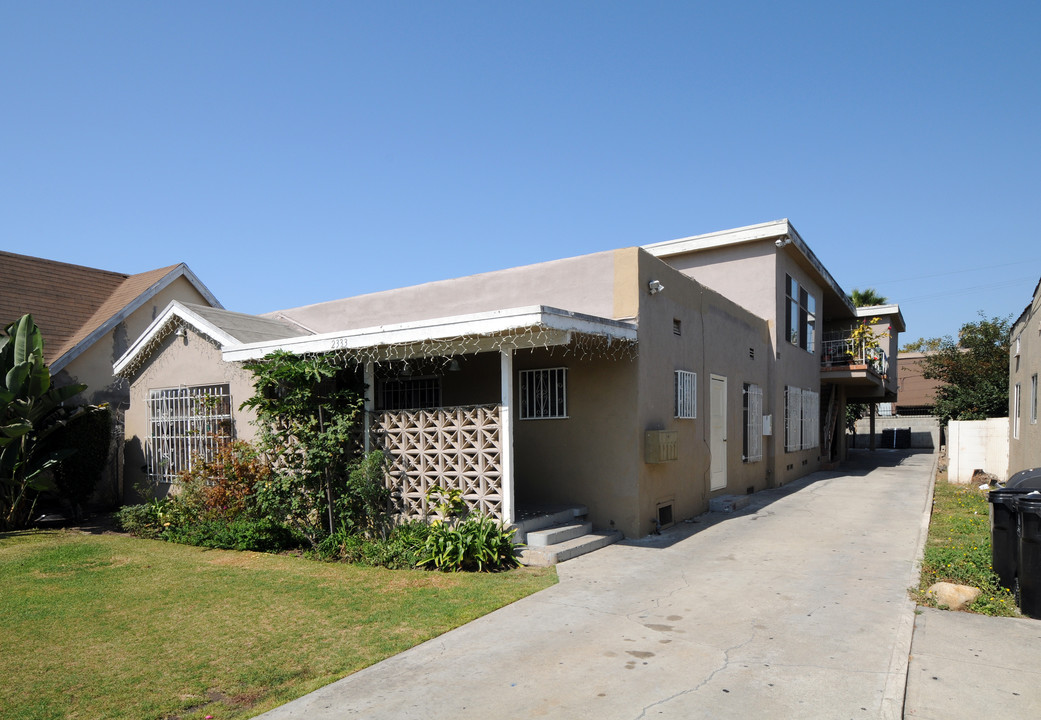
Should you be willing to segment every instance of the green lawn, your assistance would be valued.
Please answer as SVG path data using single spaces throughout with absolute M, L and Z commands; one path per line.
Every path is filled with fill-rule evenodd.
M 980 597 L 969 607 L 969 611 L 989 615 L 1012 616 L 1018 614 L 1013 594 L 1000 587 L 991 566 L 991 551 L 988 492 L 973 485 L 964 486 L 947 482 L 946 471 L 937 476 L 928 538 L 924 554 L 920 586 L 915 598 L 920 604 L 936 606 L 925 594 L 925 590 L 934 583 L 943 581 L 972 586 L 982 589 Z
M 202 549 L 114 534 L 89 535 L 69 530 L 0 534 L 0 718 L 26 720 L 61 718 L 185 719 L 212 716 L 217 720 L 251 717 L 557 582 L 552 569 L 525 569 L 500 574 L 449 574 L 421 571 L 395 571 L 316 562 L 290 556 Z

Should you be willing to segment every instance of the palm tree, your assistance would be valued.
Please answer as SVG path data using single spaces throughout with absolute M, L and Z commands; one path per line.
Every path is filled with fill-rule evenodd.
M 866 307 L 887 304 L 888 298 L 880 295 L 872 288 L 866 288 L 864 291 L 854 288 L 852 292 L 848 297 L 855 307 Z

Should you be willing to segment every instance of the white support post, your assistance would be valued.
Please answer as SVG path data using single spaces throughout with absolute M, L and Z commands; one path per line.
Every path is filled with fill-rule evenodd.
M 513 397 L 513 349 L 504 347 L 500 350 L 501 370 L 501 398 L 500 421 L 501 444 L 502 500 L 503 523 L 508 526 L 515 522 L 514 494 L 513 421 L 512 405 Z
M 374 364 L 371 360 L 364 364 L 364 377 L 365 389 L 364 400 L 363 443 L 364 451 L 366 455 L 371 451 L 371 424 L 372 414 L 374 410 L 374 388 L 375 384 L 374 369 Z

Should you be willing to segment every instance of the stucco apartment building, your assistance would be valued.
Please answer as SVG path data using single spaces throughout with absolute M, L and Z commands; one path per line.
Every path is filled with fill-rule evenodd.
M 237 408 L 251 393 L 250 376 L 240 365 L 280 349 L 298 354 L 335 353 L 365 381 L 369 446 L 384 449 L 391 463 L 389 480 L 405 515 L 423 515 L 427 488 L 440 483 L 460 487 L 469 505 L 512 523 L 531 506 L 582 504 L 594 525 L 637 537 L 704 511 L 713 497 L 744 494 L 789 482 L 844 456 L 840 421 L 849 399 L 895 400 L 896 378 L 886 365 L 904 325 L 897 306 L 858 311 L 788 221 L 780 221 L 641 247 L 632 247 L 252 316 L 182 303 L 169 306 L 116 363 L 115 371 L 131 383 L 131 405 L 127 414 L 128 472 L 163 485 L 188 458 L 202 428 L 231 427 L 238 437 L 253 437 L 249 416 Z M 852 325 L 878 315 L 878 330 L 892 329 L 882 348 L 854 348 L 847 340 Z M 205 405 L 213 415 L 200 419 L 200 398 L 214 393 L 225 399 Z
M 1041 281 L 1035 288 L 1032 300 L 1012 326 L 1010 333 L 1009 452 L 1008 476 L 1022 470 L 1041 466 L 1041 427 L 1038 423 L 1038 379 L 1041 372 Z

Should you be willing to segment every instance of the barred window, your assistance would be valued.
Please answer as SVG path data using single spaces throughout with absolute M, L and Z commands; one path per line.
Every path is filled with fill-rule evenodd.
M 674 384 L 675 392 L 675 417 L 681 419 L 696 419 L 696 373 L 688 371 L 676 370 Z
M 814 448 L 819 446 L 820 429 L 819 424 L 819 392 L 788 386 L 785 391 L 785 451 L 790 452 Z
M 743 391 L 744 436 L 742 454 L 744 462 L 756 462 L 762 460 L 763 413 L 762 404 L 762 388 L 755 384 L 744 384 Z
M 212 460 L 221 444 L 232 438 L 232 422 L 230 388 L 228 384 L 211 385 L 149 390 L 149 434 L 145 447 L 147 476 L 151 483 L 177 483 L 179 474 L 193 469 L 198 462 Z
M 562 419 L 567 418 L 566 388 L 567 368 L 552 368 L 551 369 L 523 370 L 519 372 L 520 408 L 520 420 L 539 419 Z
M 432 376 L 426 377 L 407 377 L 383 380 L 378 383 L 376 406 L 383 410 L 391 411 L 436 408 L 441 406 L 441 378 Z

